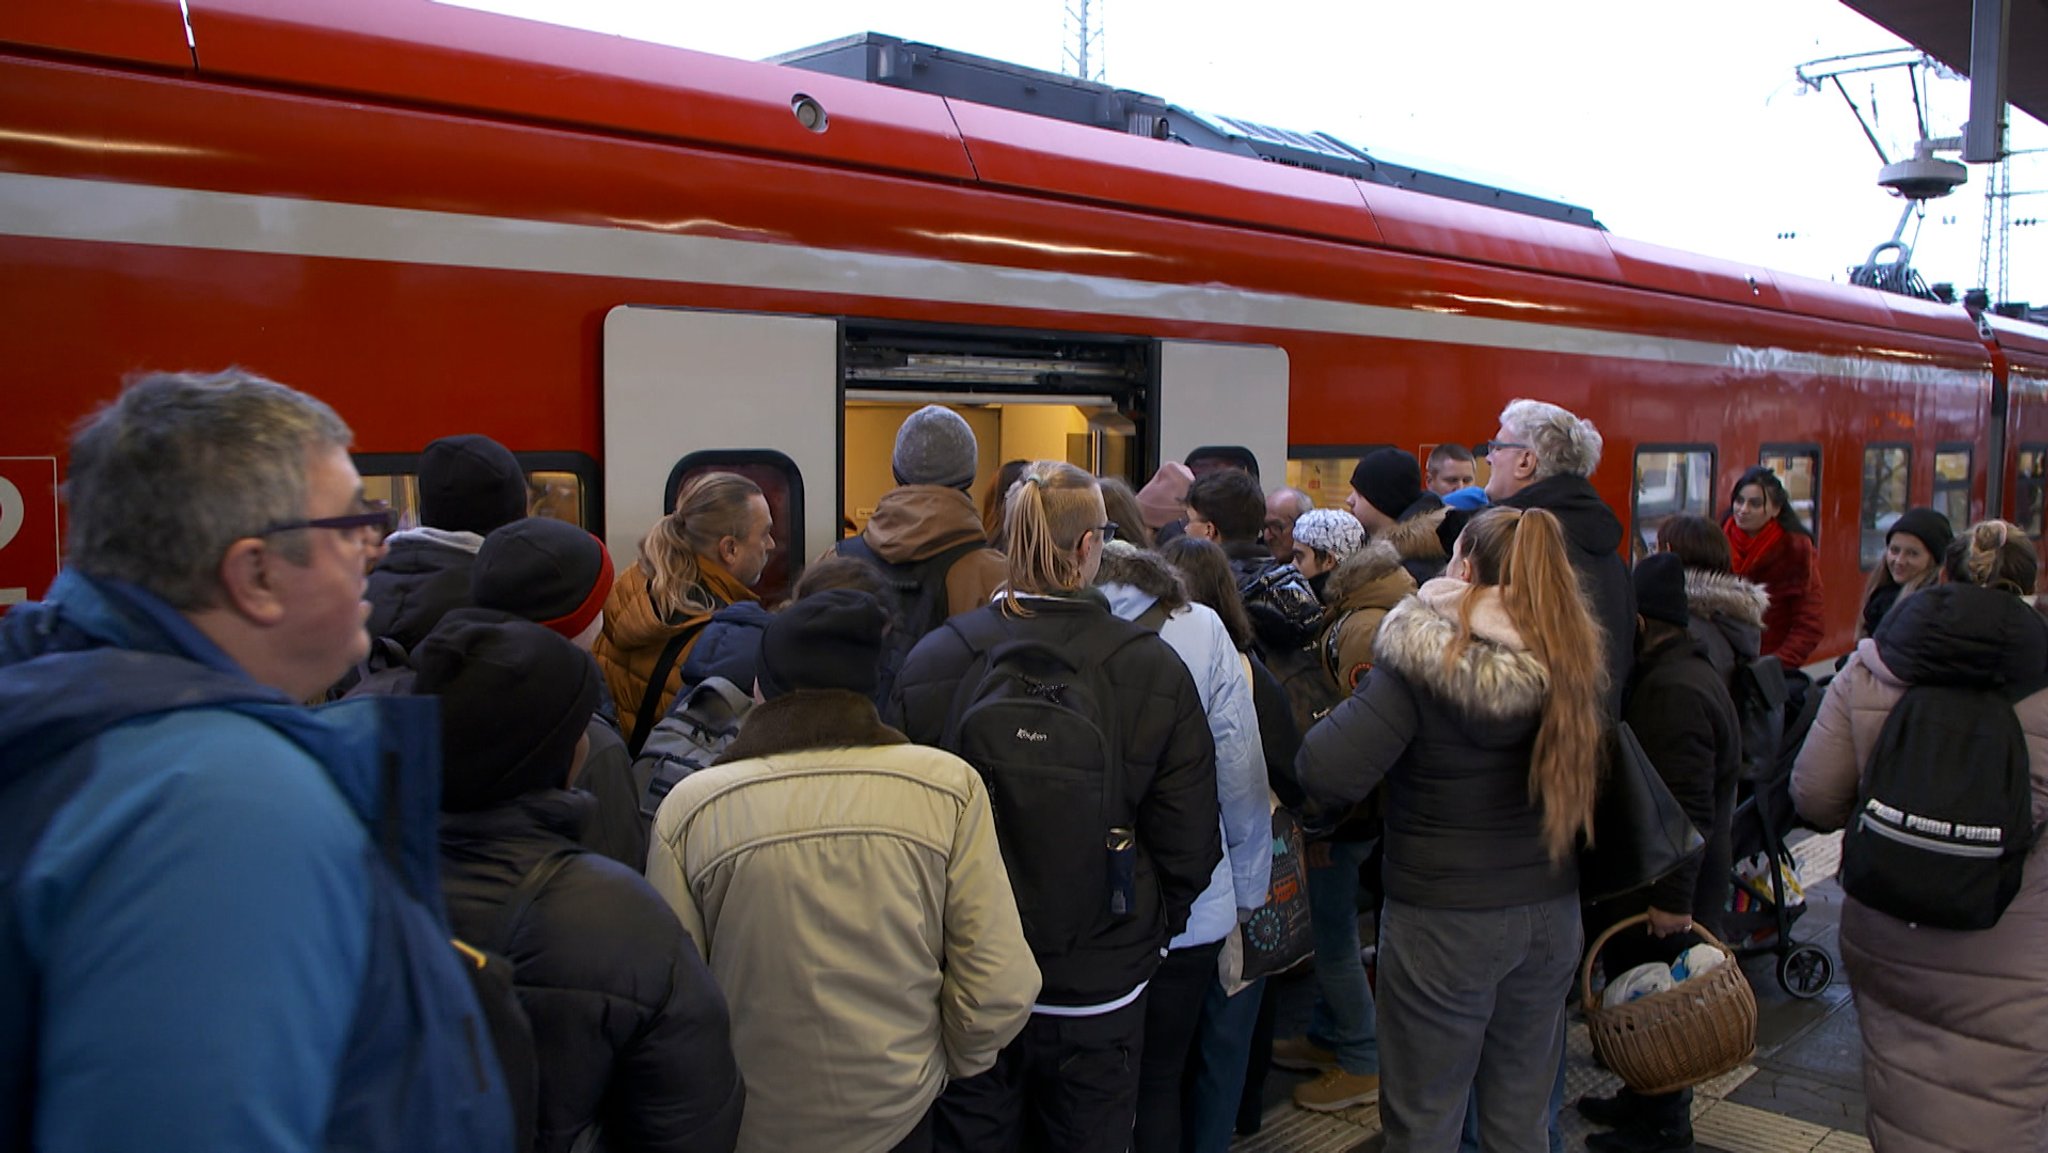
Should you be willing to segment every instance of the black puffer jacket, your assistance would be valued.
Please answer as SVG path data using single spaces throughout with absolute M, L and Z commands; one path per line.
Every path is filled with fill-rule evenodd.
M 1307 735 L 1296 763 L 1299 781 L 1311 800 L 1324 804 L 1352 804 L 1384 784 L 1386 841 L 1383 877 L 1386 896 L 1419 906 L 1467 909 L 1499 908 L 1542 902 L 1577 891 L 1576 863 L 1552 866 L 1545 846 L 1540 809 L 1529 798 L 1529 763 L 1550 685 L 1548 671 L 1524 648 L 1491 588 L 1472 593 L 1460 582 L 1437 579 L 1388 613 L 1374 642 L 1378 660 L 1357 690 Z M 1442 657 L 1458 630 L 1459 600 L 1479 594 L 1473 613 L 1474 636 L 1456 663 L 1446 669 Z
M 371 637 L 390 637 L 411 652 L 448 612 L 472 606 L 471 573 L 481 536 L 419 528 L 390 537 L 387 554 L 369 576 L 366 598 L 372 609 L 366 625 Z
M 1313 644 L 1321 629 L 1322 605 L 1310 584 L 1291 564 L 1278 563 L 1264 547 L 1252 542 L 1235 542 L 1224 546 L 1262 657 L 1302 650 Z
M 731 1151 L 736 1143 L 746 1093 L 730 1049 L 726 1004 L 695 946 L 667 905 L 638 872 L 586 851 L 562 868 L 531 906 L 506 949 L 540 1057 L 539 1151 L 566 1151 L 588 1126 L 599 1123 L 609 1151 Z M 496 949 L 499 913 L 523 877 L 557 849 L 573 848 L 594 803 L 587 793 L 542 789 L 491 810 L 444 814 L 441 835 L 445 890 L 454 931 L 464 938 Z
M 1603 631 L 1609 681 L 1608 702 L 1610 716 L 1617 716 L 1633 663 L 1636 607 L 1630 569 L 1618 550 L 1625 534 L 1619 520 L 1584 476 L 1556 475 L 1537 482 L 1497 503 L 1509 507 L 1544 510 L 1559 518 L 1566 540 L 1571 563 L 1577 572 L 1592 615 Z
M 1706 850 L 1649 888 L 1646 903 L 1666 912 L 1691 914 L 1694 920 L 1716 931 L 1727 899 L 1731 861 L 1731 822 L 1741 759 L 1741 730 L 1726 684 L 1692 634 L 1674 632 L 1639 653 L 1623 714 L 1667 787 L 1705 839 Z
M 1123 996 L 1152 975 L 1168 942 L 1185 928 L 1190 907 L 1209 882 L 1222 853 L 1212 739 L 1194 682 L 1176 652 L 1154 634 L 1138 636 L 1116 651 L 1102 668 L 1116 706 L 1125 777 L 1123 791 L 1138 844 L 1135 914 L 1121 921 L 1110 918 L 1104 893 L 1073 893 L 1093 907 L 1094 927 L 1070 950 L 1050 953 L 1039 940 L 1030 941 L 1043 977 L 1042 1003 L 1092 1006 Z M 956 623 L 976 617 L 992 619 L 1017 638 L 1037 640 L 1064 651 L 1101 630 L 1141 630 L 1113 616 L 1100 594 L 1090 590 L 1072 597 L 1027 597 L 1030 617 L 1013 616 L 1000 601 L 954 619 L 921 640 L 906 659 L 888 710 L 892 723 L 917 743 L 943 748 L 950 714 L 980 679 L 987 664 L 971 650 Z M 997 808 L 997 830 L 1006 863 L 1029 853 L 1039 831 L 1010 820 Z

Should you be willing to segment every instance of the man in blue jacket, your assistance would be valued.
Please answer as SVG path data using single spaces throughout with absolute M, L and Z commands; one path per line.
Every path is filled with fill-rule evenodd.
M 388 515 L 369 509 L 347 451 L 350 429 L 322 402 L 233 369 L 211 377 L 150 375 L 89 420 L 70 446 L 68 563 L 42 603 L 18 606 L 0 621 L 0 1079 L 0 1147 L 46 1151 L 510 1150 L 512 1115 L 474 994 L 447 937 L 436 870 L 437 738 L 433 700 L 377 697 L 314 711 L 300 708 L 367 653 L 365 571 L 380 556 Z

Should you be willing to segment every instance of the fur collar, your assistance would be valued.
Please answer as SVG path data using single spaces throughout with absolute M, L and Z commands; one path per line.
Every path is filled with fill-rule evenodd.
M 1329 576 L 1325 586 L 1326 602 L 1332 611 L 1377 607 L 1390 608 L 1414 589 L 1413 580 L 1402 565 L 1402 557 L 1390 540 L 1381 539 L 1373 542 L 1345 558 Z
M 1705 617 L 1724 617 L 1761 627 L 1768 602 L 1768 595 L 1761 585 L 1732 574 L 1689 568 L 1684 571 L 1688 607 L 1694 615 Z
M 1125 585 L 1151 597 L 1164 606 L 1169 615 L 1190 602 L 1182 575 L 1156 552 L 1113 545 L 1103 551 L 1101 564 L 1095 581 L 1097 585 Z
M 844 689 L 799 690 L 750 709 L 737 736 L 714 763 L 720 764 L 824 748 L 909 744 L 907 736 L 881 722 L 872 700 Z
M 1442 561 L 1448 559 L 1448 553 L 1439 536 L 1439 530 L 1450 509 L 1440 506 L 1430 511 L 1399 522 L 1379 533 L 1375 541 L 1391 545 L 1401 560 Z
M 1406 599 L 1386 616 L 1373 643 L 1378 662 L 1470 716 L 1492 720 L 1505 720 L 1538 714 L 1551 691 L 1547 671 L 1526 648 L 1500 605 L 1497 589 L 1473 589 L 1462 582 L 1441 579 L 1428 582 L 1416 596 Z M 1481 598 L 1473 603 L 1474 635 L 1455 663 L 1446 668 L 1442 656 L 1457 634 L 1460 605 L 1468 595 Z

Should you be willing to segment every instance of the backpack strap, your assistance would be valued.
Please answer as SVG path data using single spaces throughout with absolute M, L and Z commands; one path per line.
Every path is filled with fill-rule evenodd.
M 1166 609 L 1162 600 L 1155 600 L 1146 610 L 1133 620 L 1133 623 L 1153 633 L 1159 633 L 1170 617 L 1170 612 Z
M 675 667 L 683 652 L 700 633 L 711 618 L 711 614 L 704 614 L 686 621 L 667 642 L 658 657 L 636 712 L 636 723 L 633 736 L 628 743 L 629 756 L 637 758 L 654 724 L 669 674 Z
M 494 938 L 491 947 L 500 955 L 510 958 L 513 941 L 517 931 L 532 905 L 544 889 L 569 861 L 586 851 L 580 848 L 563 848 L 555 850 L 528 871 L 502 907 L 494 931 Z
M 946 577 L 958 561 L 971 554 L 988 548 L 987 540 L 977 535 L 920 560 L 909 562 L 890 562 L 879 556 L 862 534 L 842 539 L 834 547 L 835 554 L 861 559 L 875 566 L 898 588 L 899 600 L 914 589 L 921 603 L 933 600 L 932 590 L 937 587 L 942 594 Z M 904 628 L 925 629 L 925 621 L 899 621 Z M 941 621 L 951 614 L 942 613 L 938 615 Z

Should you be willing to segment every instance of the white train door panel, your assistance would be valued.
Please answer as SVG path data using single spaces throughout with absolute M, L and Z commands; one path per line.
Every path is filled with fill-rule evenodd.
M 1161 460 L 1183 460 L 1191 449 L 1204 445 L 1237 445 L 1252 450 L 1258 461 L 1263 482 L 1269 488 L 1285 482 L 1288 442 L 1288 390 L 1289 362 L 1286 352 L 1278 347 L 1165 341 L 1161 345 L 1160 382 L 1156 416 Z
M 826 548 L 839 535 L 839 445 L 838 328 L 835 321 L 810 317 L 621 306 L 607 314 L 603 336 L 604 494 L 607 544 L 621 569 L 633 559 L 640 536 L 663 514 L 664 488 L 676 463 L 693 452 L 753 450 L 782 453 L 796 466 L 803 486 L 801 537 L 788 542 L 793 568 Z

